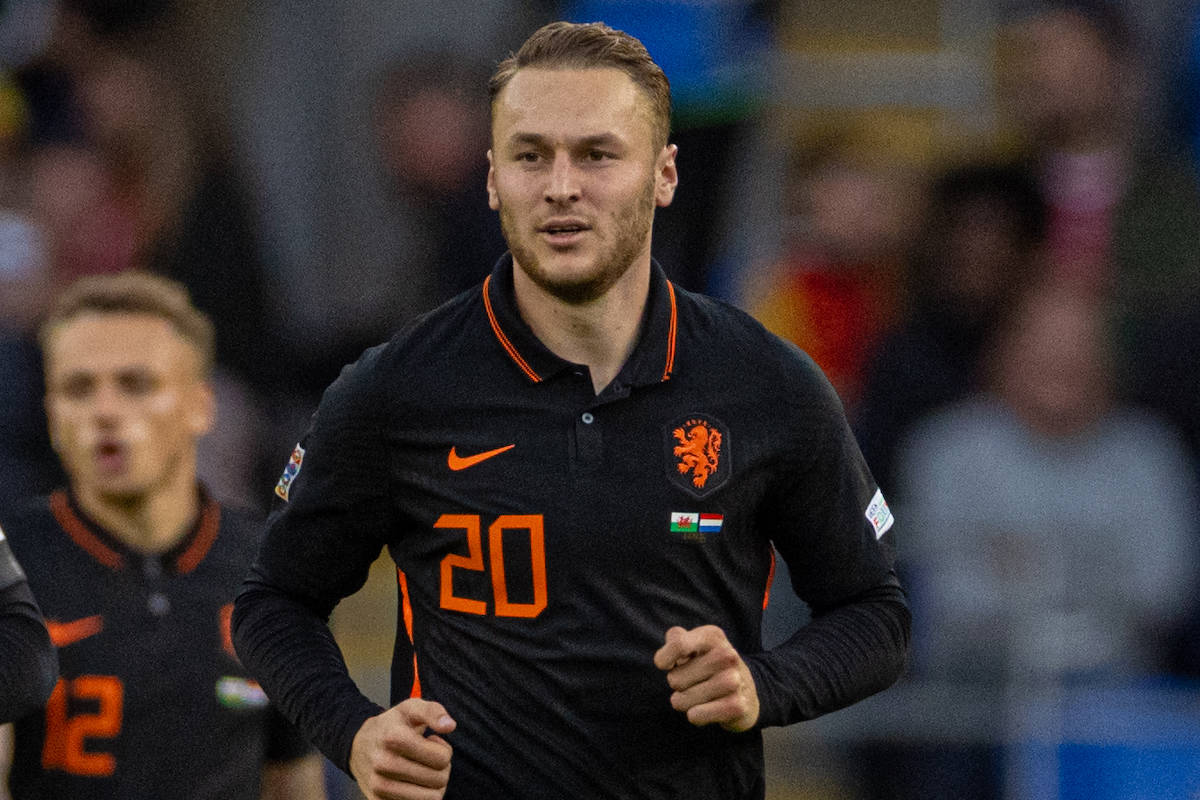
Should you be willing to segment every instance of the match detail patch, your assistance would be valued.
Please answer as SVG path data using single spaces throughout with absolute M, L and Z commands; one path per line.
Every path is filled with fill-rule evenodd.
M 872 526 L 875 532 L 876 539 L 880 538 L 893 526 L 894 518 L 882 494 L 881 490 L 877 489 L 865 512 L 865 516 Z
M 226 708 L 239 709 L 247 709 L 260 708 L 267 705 L 268 699 L 264 691 L 257 682 L 237 676 L 223 676 L 216 682 L 216 696 L 219 703 Z
M 304 448 L 297 444 L 275 488 L 275 494 L 285 501 L 289 501 L 289 493 L 290 487 L 300 471 L 305 453 Z
M 720 532 L 723 524 L 723 515 L 714 513 L 678 512 L 671 512 L 670 519 L 670 532 L 684 534 L 684 539 L 691 541 L 705 542 L 705 534 L 715 534 Z
M 698 515 L 694 513 L 684 512 L 671 512 L 670 532 L 694 532 L 698 531 Z

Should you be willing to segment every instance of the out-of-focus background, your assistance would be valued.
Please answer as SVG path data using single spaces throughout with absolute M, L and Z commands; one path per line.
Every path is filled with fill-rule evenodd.
M 675 203 L 657 217 L 653 251 L 676 283 L 732 301 L 808 351 L 832 379 L 879 483 L 897 514 L 901 567 L 916 617 L 911 667 L 899 686 L 853 708 L 766 735 L 772 800 L 1042 800 L 1171 800 L 1200 797 L 1200 500 L 1200 171 L 1200 8 L 1194 0 L 995 2 L 988 0 L 652 0 L 368 2 L 251 2 L 247 0 L 0 0 L 0 503 L 49 489 L 61 479 L 46 440 L 34 330 L 55 290 L 82 274 L 146 268 L 181 280 L 218 325 L 220 427 L 205 443 L 201 473 L 219 499 L 262 509 L 323 388 L 367 346 L 483 277 L 505 248 L 484 191 L 487 126 L 485 79 L 498 60 L 549 19 L 602 20 L 639 36 L 672 79 L 681 182 Z M 394 631 L 395 572 L 381 559 L 366 589 L 339 607 L 333 623 L 356 677 L 382 703 Z M 763 625 L 767 644 L 783 639 L 807 617 L 781 574 Z M 355 796 L 347 781 L 330 773 L 333 797 Z

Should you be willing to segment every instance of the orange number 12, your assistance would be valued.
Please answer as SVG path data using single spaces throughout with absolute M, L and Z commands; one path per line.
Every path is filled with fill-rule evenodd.
M 123 705 L 123 686 L 119 678 L 112 676 L 84 675 L 71 679 L 60 678 L 46 706 L 46 722 L 42 764 L 45 769 L 59 769 L 73 774 L 89 776 L 109 776 L 115 772 L 115 760 L 113 754 L 86 750 L 87 740 L 92 738 L 111 739 L 119 734 L 122 727 Z M 68 705 L 72 699 L 95 702 L 97 711 L 90 713 L 68 714 Z
M 482 600 L 461 597 L 454 594 L 453 583 L 453 570 L 457 568 L 490 573 L 496 616 L 528 618 L 538 617 L 547 604 L 546 565 L 545 561 L 543 515 L 501 515 L 488 526 L 489 561 L 485 564 L 482 548 L 481 521 L 479 515 L 459 515 L 443 514 L 435 524 L 436 528 L 463 530 L 467 539 L 468 555 L 450 554 L 444 557 L 440 566 L 440 604 L 442 608 L 478 615 L 487 614 L 487 603 Z M 504 560 L 503 539 L 505 530 L 523 530 L 528 532 L 530 545 L 533 600 L 527 604 L 509 601 Z

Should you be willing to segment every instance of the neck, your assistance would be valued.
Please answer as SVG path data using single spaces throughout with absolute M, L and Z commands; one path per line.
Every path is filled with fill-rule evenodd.
M 514 264 L 514 289 L 517 306 L 522 317 L 543 344 L 560 358 L 588 366 L 595 393 L 599 394 L 617 375 L 634 349 L 649 292 L 650 259 L 648 252 L 640 258 L 602 296 L 584 303 L 569 303 L 551 294 L 531 280 L 520 267 Z
M 200 512 L 200 502 L 194 470 L 181 470 L 174 472 L 167 484 L 136 495 L 113 496 L 87 488 L 76 489 L 76 500 L 84 512 L 125 544 L 135 550 L 148 553 L 162 553 L 172 548 L 186 536 Z

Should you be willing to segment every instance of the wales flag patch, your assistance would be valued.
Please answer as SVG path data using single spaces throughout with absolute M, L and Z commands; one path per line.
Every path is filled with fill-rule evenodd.
M 670 531 L 683 533 L 696 532 L 699 530 L 699 514 L 688 512 L 672 512 Z

